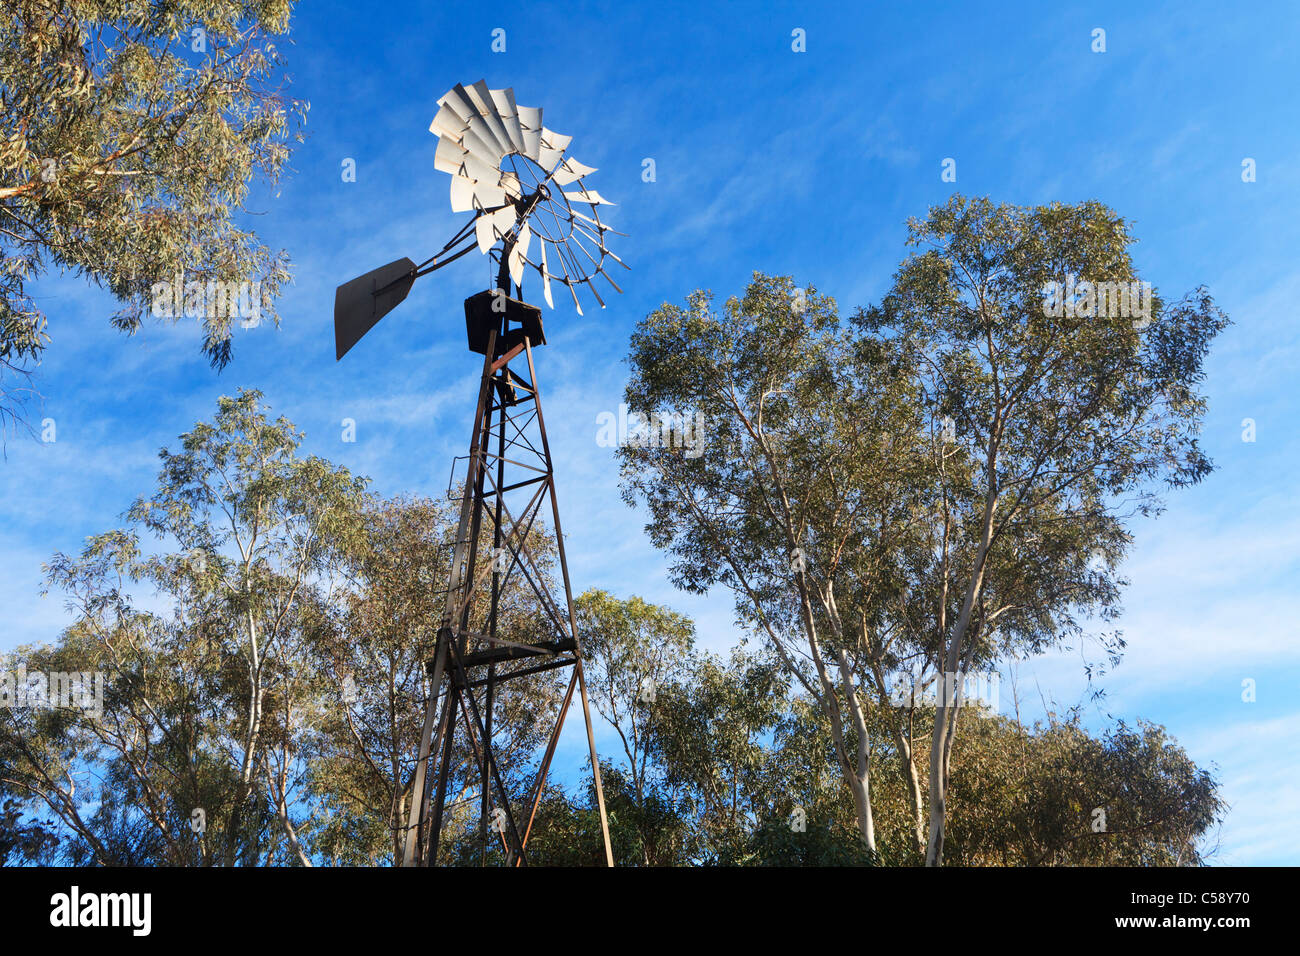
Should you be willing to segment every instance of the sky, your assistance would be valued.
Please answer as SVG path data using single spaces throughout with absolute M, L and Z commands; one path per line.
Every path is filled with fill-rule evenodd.
M 788 276 L 835 298 L 843 314 L 880 299 L 905 252 L 906 222 L 958 192 L 1016 204 L 1101 200 L 1133 223 L 1138 271 L 1168 299 L 1204 284 L 1233 321 L 1208 356 L 1204 445 L 1218 469 L 1200 486 L 1173 494 L 1162 517 L 1136 525 L 1122 625 L 1128 645 L 1122 664 L 1089 686 L 1084 667 L 1102 656 L 1085 644 L 1017 664 L 1004 673 L 1000 704 L 1031 719 L 1079 705 L 1094 732 L 1142 718 L 1164 725 L 1199 765 L 1215 768 L 1230 809 L 1216 836 L 1215 864 L 1300 864 L 1300 643 L 1290 605 L 1300 573 L 1298 330 L 1300 219 L 1300 111 L 1296 88 L 1300 17 L 1292 4 L 846 4 L 580 4 L 360 4 L 318 0 L 300 5 L 285 52 L 294 96 L 311 101 L 307 133 L 278 192 L 254 195 L 250 219 L 269 246 L 289 251 L 295 280 L 280 302 L 281 326 L 237 330 L 233 363 L 218 374 L 203 359 L 196 325 L 150 322 L 132 338 L 110 329 L 111 297 L 74 277 L 51 276 L 31 287 L 49 315 L 52 342 L 34 380 L 54 441 L 9 434 L 0 466 L 0 597 L 7 611 L 0 649 L 54 639 L 68 620 L 57 595 L 41 598 L 42 561 L 114 526 L 134 498 L 154 485 L 158 450 L 214 411 L 217 397 L 251 386 L 306 433 L 305 449 L 370 477 L 379 493 L 445 494 L 453 458 L 467 449 L 479 363 L 465 350 L 462 299 L 493 284 L 487 260 L 476 253 L 417 283 L 407 300 L 337 364 L 331 323 L 335 286 L 397 257 L 427 258 L 458 230 L 428 130 L 438 97 L 457 82 L 513 87 L 519 103 L 543 106 L 548 127 L 575 137 L 569 153 L 598 170 L 586 182 L 616 203 L 605 218 L 625 234 L 609 244 L 631 267 L 606 308 L 546 310 L 547 345 L 536 353 L 574 584 L 664 603 L 695 618 L 700 646 L 721 652 L 738 641 L 729 593 L 694 597 L 675 591 L 637 513 L 621 501 L 614 451 L 596 443 L 598 415 L 619 409 L 629 332 L 650 310 L 700 289 L 740 295 L 753 270 Z M 575 767 L 584 747 L 570 720 L 560 758 Z M 494 30 L 505 30 L 505 51 L 493 51 Z

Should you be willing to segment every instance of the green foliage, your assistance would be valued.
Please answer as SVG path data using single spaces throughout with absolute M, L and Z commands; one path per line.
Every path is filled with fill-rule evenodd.
M 624 865 L 916 865 L 926 860 L 924 809 L 941 806 L 947 861 L 967 865 L 1198 865 L 1221 811 L 1216 782 L 1156 726 L 1091 735 L 1073 718 L 1033 729 L 966 705 L 957 739 L 949 709 L 891 699 L 897 677 L 981 667 L 1083 634 L 1085 620 L 1116 615 L 1129 516 L 1159 510 L 1159 488 L 1199 480 L 1210 466 L 1195 442 L 1204 400 L 1195 392 L 1206 347 L 1224 321 L 1202 292 L 1171 308 L 1154 299 L 1151 324 L 1042 315 L 1040 280 L 1061 268 L 1129 279 L 1125 225 L 1097 204 L 1024 210 L 958 199 L 912 230 L 931 250 L 908 259 L 884 302 L 842 323 L 832 300 L 763 275 L 716 314 L 706 293 L 649 315 L 634 337 L 629 402 L 636 411 L 705 411 L 711 426 L 705 455 L 634 444 L 621 450 L 627 497 L 648 505 L 651 538 L 673 555 L 673 580 L 690 591 L 727 586 L 760 646 L 722 659 L 696 649 L 694 622 L 668 608 L 593 590 L 576 601 L 591 704 L 623 747 L 600 764 L 616 862 Z M 90 538 L 79 556 L 55 555 L 46 571 L 75 618 L 54 644 L 11 653 L 0 670 L 100 671 L 108 676 L 102 716 L 67 708 L 5 708 L 0 715 L 0 857 L 6 861 L 145 865 L 382 864 L 399 859 L 431 652 L 455 521 L 445 502 L 376 499 L 347 470 L 299 453 L 300 433 L 284 418 L 272 420 L 256 392 L 240 392 L 160 455 L 158 486 L 128 509 L 126 526 Z M 494 701 L 494 734 L 502 775 L 518 820 L 563 686 L 555 670 L 501 684 Z M 571 794 L 551 781 L 531 826 L 531 863 L 600 866 L 605 858 L 593 785 Z M 464 745 L 454 751 L 440 863 L 502 862 L 484 828 L 474 754 Z M 517 582 L 501 596 L 499 635 L 524 641 L 549 626 L 537 598 Z M 555 544 L 536 528 L 529 546 L 546 568 Z M 193 809 L 206 810 L 205 832 L 190 831 Z M 929 786 L 916 772 L 931 760 Z
M 695 660 L 689 674 L 660 692 L 660 728 L 652 746 L 655 758 L 662 765 L 665 786 L 680 797 L 690 816 L 696 857 L 705 862 L 737 861 L 746 854 L 752 828 L 770 809 L 765 776 L 770 756 L 763 742 L 774 732 L 786 707 L 786 681 L 779 667 L 736 652 L 727 663 L 707 654 Z
M 1124 220 L 1100 203 L 1019 207 L 957 197 L 909 226 L 909 254 L 882 302 L 841 322 L 833 301 L 787 279 L 756 274 L 745 292 L 714 311 L 712 294 L 700 291 L 648 314 L 631 338 L 627 403 L 644 416 L 671 412 L 707 420 L 708 448 L 698 457 L 654 444 L 632 443 L 620 449 L 625 498 L 647 508 L 649 538 L 670 556 L 673 583 L 700 594 L 719 584 L 733 592 L 737 611 L 826 718 L 840 775 L 857 801 L 860 827 L 868 841 L 866 726 L 859 693 L 882 708 L 922 836 L 914 718 L 889 709 L 890 693 L 903 676 L 923 684 L 1084 637 L 1087 622 L 1117 619 L 1131 518 L 1160 513 L 1165 490 L 1202 481 L 1212 466 L 1197 443 L 1206 401 L 1198 392 L 1209 344 L 1227 322 L 1203 288 L 1171 305 L 1157 293 L 1106 300 L 1106 308 L 1049 308 L 1046 285 L 1078 278 L 1133 289 L 1132 237 Z M 930 749 L 931 862 L 942 861 L 942 825 L 955 725 L 951 707 L 939 707 Z M 1124 647 L 1118 631 L 1096 634 L 1113 663 Z
M 743 865 L 793 867 L 862 866 L 872 865 L 875 859 L 862 845 L 852 824 L 846 824 L 818 821 L 806 824 L 806 829 L 799 831 L 792 829 L 789 818 L 765 819 L 751 836 L 744 856 L 732 861 L 724 859 L 719 862 Z
M 670 792 L 655 785 L 639 793 L 628 774 L 614 763 L 601 761 L 601 773 L 615 866 L 659 866 L 690 865 L 693 834 L 690 829 L 691 819 Z M 583 788 L 581 798 L 572 797 L 559 787 L 549 790 L 540 807 L 533 837 L 529 845 L 529 864 L 549 866 L 605 866 L 603 843 L 593 785 Z
M 1098 738 L 1087 734 L 1073 716 L 1028 731 L 1003 717 L 983 716 L 966 727 L 961 754 L 952 772 L 952 821 L 944 852 L 949 863 L 964 865 L 1010 865 L 1197 866 L 1206 863 L 1204 839 L 1221 818 L 1224 808 L 1211 772 L 1197 767 L 1161 727 L 1142 722 L 1135 730 L 1122 723 Z
M 273 301 L 288 278 L 286 254 L 269 249 L 238 221 L 253 182 L 275 183 L 283 169 L 308 107 L 286 96 L 282 61 L 275 42 L 287 34 L 293 0 L 215 0 L 143 3 L 120 0 L 13 0 L 0 20 L 0 337 L 0 370 L 22 370 L 37 361 L 49 338 L 45 315 L 27 285 L 51 269 L 77 272 L 110 291 L 122 304 L 112 323 L 133 332 L 152 307 L 152 286 L 182 274 L 185 282 L 260 282 L 266 320 L 276 321 Z M 204 351 L 215 366 L 224 366 L 231 357 L 231 315 L 208 312 L 201 319 Z
M 952 422 L 932 483 L 942 494 L 943 521 L 951 546 L 942 559 L 959 570 L 958 582 L 980 577 L 976 597 L 986 618 L 998 617 L 996 635 L 1007 649 L 1017 644 L 1030 653 L 1077 630 L 1081 612 L 1108 619 L 1117 613 L 1120 581 L 1113 573 L 1129 547 L 1126 517 L 1159 513 L 1162 487 L 1199 482 L 1212 467 L 1196 441 L 1206 402 L 1196 392 L 1209 342 L 1227 322 L 1202 288 L 1172 306 L 1153 293 L 1147 314 L 1053 314 L 1044 307 L 1044 286 L 1076 276 L 1095 282 L 1139 282 L 1130 254 L 1133 239 L 1124 220 L 1098 202 L 1021 208 L 957 197 L 910 225 L 909 244 L 925 250 L 905 260 L 881 305 L 857 312 L 854 324 L 874 347 L 890 346 L 911 371 L 919 403 L 934 424 L 946 417 Z M 964 650 L 978 658 L 990 655 L 988 626 Z M 946 618 L 956 621 L 959 605 Z
M 51 821 L 47 819 L 28 820 L 24 818 L 23 803 L 12 797 L 7 797 L 0 806 L 0 866 L 15 865 L 28 862 L 40 864 L 47 859 L 47 854 L 58 846 L 58 838 Z
M 663 785 L 661 769 L 652 761 L 665 715 L 672 712 L 660 695 L 669 685 L 690 673 L 693 656 L 694 629 L 692 621 L 666 608 L 647 603 L 636 596 L 623 601 L 603 591 L 587 591 L 575 601 L 579 637 L 583 647 L 590 701 L 597 713 L 612 727 L 622 746 L 625 762 L 606 785 L 607 806 L 617 809 L 622 828 L 628 830 L 642 865 L 656 865 L 662 861 L 666 843 L 675 847 L 683 837 L 673 825 L 681 823 L 673 799 Z
M 344 553 L 361 542 L 364 482 L 318 458 L 297 456 L 299 435 L 287 420 L 269 420 L 255 391 L 220 400 L 217 415 L 182 437 L 179 450 L 162 450 L 158 487 L 128 510 L 131 526 L 89 538 L 79 557 L 56 554 L 47 566 L 49 586 L 64 593 L 75 620 L 53 647 L 19 649 L 6 664 L 22 660 L 30 671 L 102 672 L 107 682 L 101 715 L 72 708 L 6 708 L 0 728 L 0 763 L 5 767 L 4 793 L 56 816 L 60 861 L 105 864 L 226 864 L 303 860 L 289 809 L 303 773 L 305 727 L 322 688 L 319 674 L 303 666 L 325 619 L 329 581 Z M 206 832 L 196 836 L 189 828 L 193 809 L 206 813 Z M 159 541 L 156 550 L 140 539 L 142 529 Z
M 424 665 L 432 657 L 443 610 L 437 598 L 446 585 L 458 516 L 446 502 L 421 499 L 369 501 L 361 514 L 366 540 L 347 551 L 345 567 L 349 586 L 338 591 L 331 605 L 330 621 L 313 642 L 310 667 L 325 676 L 333 691 L 318 712 L 311 743 L 307 792 L 325 820 L 308 841 L 319 856 L 345 864 L 399 862 L 425 700 L 430 691 Z M 558 672 L 547 672 L 501 682 L 493 694 L 493 738 L 498 767 L 510 792 L 523 796 L 561 696 Z M 446 833 L 439 852 L 443 862 L 479 862 L 482 852 L 478 767 L 468 742 L 460 739 L 451 762 Z M 523 642 L 544 631 L 544 612 L 533 591 L 517 575 L 506 585 L 498 606 L 498 635 Z M 535 530 L 529 549 L 542 560 L 555 549 L 552 541 Z M 473 619 L 480 620 L 490 596 L 481 588 Z M 345 681 L 355 697 L 342 700 Z M 512 665 L 502 665 L 497 675 L 504 677 Z
M 601 762 L 616 862 L 620 865 L 815 866 L 920 865 L 924 860 L 911 842 L 912 810 L 896 769 L 900 756 L 889 744 L 881 713 L 873 720 L 874 805 L 881 834 L 879 854 L 868 853 L 858 837 L 853 803 L 840 783 L 826 716 L 807 698 L 787 697 L 772 681 L 777 670 L 739 655 L 729 666 L 707 656 L 697 658 L 688 677 L 660 698 L 664 705 L 655 738 L 656 784 L 639 799 L 626 773 L 613 762 Z M 1196 866 L 1206 862 L 1206 843 L 1224 810 L 1213 774 L 1196 766 L 1162 729 L 1143 723 L 1136 731 L 1122 724 L 1099 736 L 1084 731 L 1075 715 L 1030 728 L 972 705 L 963 717 L 964 732 L 953 758 L 950 798 L 952 821 L 945 851 L 948 864 L 973 866 L 1078 865 Z M 604 865 L 594 794 L 589 786 L 576 795 L 552 787 L 541 804 L 530 848 L 530 862 L 547 865 Z M 923 738 L 934 717 L 932 708 L 917 715 Z M 1096 808 L 1105 810 L 1105 829 L 1097 829 Z

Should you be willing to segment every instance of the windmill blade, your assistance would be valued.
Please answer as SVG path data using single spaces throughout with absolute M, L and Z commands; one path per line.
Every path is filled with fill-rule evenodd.
M 521 285 L 526 257 L 531 238 L 531 231 L 526 221 L 521 226 L 510 253 L 509 268 L 512 280 L 517 285 Z
M 502 158 L 508 151 L 499 144 L 493 131 L 482 117 L 476 116 L 471 121 L 462 141 L 472 156 L 489 166 L 498 168 Z
M 479 121 L 470 125 L 463 134 L 460 144 L 472 157 L 490 167 L 498 168 L 502 158 L 505 154 L 496 144 L 489 131 L 483 123 Z
M 615 230 L 607 224 L 601 223 L 598 219 L 586 216 L 576 210 L 572 210 L 575 217 L 591 225 L 596 227 L 601 234 L 608 232 L 620 236 L 627 237 L 627 234 Z
M 603 254 L 610 256 L 626 268 L 630 268 L 625 265 L 621 260 L 604 245 L 604 232 L 593 235 L 591 231 L 576 221 L 572 224 L 576 230 L 598 246 Z
M 435 133 L 459 145 L 481 163 L 492 168 L 498 168 L 502 157 L 514 148 L 499 122 L 494 123 L 495 109 L 489 95 L 487 104 L 482 104 L 476 91 L 458 85 L 439 100 L 440 109 L 429 129 Z M 494 175 L 490 181 L 497 181 Z
M 597 171 L 567 154 L 573 138 L 543 125 L 543 109 L 518 105 L 512 88 L 489 89 L 484 79 L 470 85 L 458 84 L 441 97 L 430 130 L 440 137 L 434 167 L 451 175 L 450 195 L 453 211 L 476 213 L 464 228 L 474 230 L 474 243 L 485 254 L 504 241 L 499 259 L 514 284 L 521 284 L 526 267 L 538 270 L 547 306 L 554 308 L 552 282 L 560 281 L 568 288 L 578 314 L 584 314 L 576 287 L 585 282 L 602 309 L 606 305 L 593 279 L 601 273 L 616 291 L 621 291 L 605 272 L 607 255 L 628 269 L 627 265 L 605 247 L 606 234 L 624 235 L 600 221 L 599 206 L 615 204 L 584 184 L 583 179 Z M 537 262 L 530 258 L 535 231 L 530 219 L 537 219 Z M 552 216 L 559 231 L 543 225 Z M 589 215 L 577 210 L 581 206 L 589 207 Z M 551 271 L 558 264 L 561 274 Z
M 563 197 L 570 202 L 579 202 L 591 205 L 617 205 L 601 197 L 599 193 L 594 190 L 587 190 L 584 186 L 580 191 L 568 192 L 562 192 Z
M 474 114 L 464 115 L 458 112 L 452 102 L 448 101 L 442 105 L 430 125 L 430 132 L 472 154 L 487 164 L 497 165 L 503 153 L 495 144 L 495 140 L 485 126 L 482 118 Z
M 563 158 L 563 151 L 551 148 L 543 141 L 539 149 L 537 161 L 548 173 L 552 170 L 556 168 Z
M 548 306 L 554 310 L 550 281 L 550 274 L 548 270 L 546 249 L 547 243 L 544 239 L 541 243 L 541 265 L 540 269 L 542 277 L 544 298 Z
M 490 91 L 497 114 L 501 120 L 508 136 L 515 151 L 522 154 L 526 149 L 512 89 L 507 88 L 502 90 L 494 90 Z
M 604 269 L 601 269 L 599 273 L 618 293 L 622 294 L 623 290 L 614 281 Z
M 561 281 L 568 287 L 579 315 L 583 315 L 581 305 L 577 297 L 573 281 L 569 274 L 564 255 L 564 250 L 562 244 L 556 243 L 556 252 L 560 262 L 561 268 L 564 273 L 564 277 Z
M 517 175 L 512 172 L 507 171 L 502 173 L 500 181 L 501 187 L 506 195 L 513 199 L 519 199 L 523 197 L 523 187 Z
M 562 159 L 565 151 L 572 140 L 572 137 L 557 133 L 544 127 L 541 136 L 541 144 L 539 150 L 538 162 L 549 172 L 555 169 Z
M 480 214 L 475 225 L 477 243 L 481 252 L 487 253 L 498 239 L 504 238 L 517 220 L 514 206 L 508 206 L 494 212 Z
M 603 257 L 608 253 L 601 244 L 597 243 L 597 248 L 600 250 L 602 258 L 598 261 L 586 248 L 581 242 L 575 240 L 571 244 L 580 250 L 598 273 L 603 267 Z
M 525 107 L 517 105 L 516 111 L 521 125 L 522 134 L 525 146 L 524 155 L 533 160 L 538 162 L 542 128 L 542 108 Z
M 412 260 L 404 257 L 349 281 L 337 288 L 334 312 L 334 322 L 336 337 L 336 360 L 340 359 L 384 316 L 404 300 L 414 281 L 416 268 Z
M 440 102 L 441 105 L 429 128 L 430 132 L 441 137 L 446 136 L 456 141 L 460 140 L 463 134 L 468 127 L 467 118 L 459 114 L 450 102 Z
M 454 173 L 451 178 L 450 189 L 451 204 L 453 212 L 466 212 L 474 209 L 475 181 Z
M 572 141 L 572 136 L 557 133 L 549 129 L 543 128 L 542 133 L 542 142 L 547 146 L 562 153 L 567 150 Z
M 478 113 L 500 149 L 497 159 L 514 148 L 501 118 L 498 114 L 491 92 L 484 81 L 480 80 L 465 90 L 476 106 Z
M 450 105 L 456 114 L 465 120 L 467 128 L 476 129 L 485 129 L 485 123 L 482 117 L 482 110 L 469 89 L 461 84 L 457 84 L 439 101 L 440 105 Z
M 604 301 L 596 290 L 593 282 L 589 276 L 585 281 L 587 285 L 588 289 L 595 298 L 602 309 L 606 308 Z
M 507 204 L 507 190 L 499 186 L 491 186 L 481 182 L 476 182 L 473 187 L 473 202 L 474 208 L 484 211 L 494 211 Z
M 447 107 L 461 122 L 461 129 L 467 128 L 471 119 L 478 114 L 474 105 L 469 98 L 463 86 L 458 84 L 437 101 L 440 107 Z M 437 122 L 437 115 L 434 120 Z
M 480 160 L 472 154 L 467 154 L 463 157 L 462 168 L 468 176 L 477 182 L 489 185 L 498 185 L 500 178 L 500 170 L 494 165 L 490 165 Z
M 565 283 L 571 293 L 575 305 L 575 309 L 580 317 L 584 314 L 579 300 L 577 296 L 573 281 L 566 278 Z
M 435 152 L 434 164 L 435 169 L 455 175 L 460 174 L 467 152 L 459 146 L 457 142 L 449 137 L 441 137 Z
M 494 165 L 490 165 L 464 149 L 449 138 L 441 138 L 435 154 L 434 168 L 449 173 L 454 176 L 461 175 L 475 181 L 496 185 L 500 177 L 500 172 Z
M 567 157 L 559 165 L 551 177 L 552 181 L 561 186 L 569 185 L 585 176 L 595 172 L 595 168 L 586 166 L 571 157 Z

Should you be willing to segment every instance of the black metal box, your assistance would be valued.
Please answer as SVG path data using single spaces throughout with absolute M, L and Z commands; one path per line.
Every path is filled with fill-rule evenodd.
M 469 350 L 485 355 L 491 330 L 495 328 L 505 333 L 498 335 L 493 358 L 495 359 L 520 343 L 526 336 L 533 347 L 545 344 L 540 308 L 510 297 L 499 290 L 486 290 L 468 298 L 464 302 Z M 506 322 L 502 326 L 503 315 Z

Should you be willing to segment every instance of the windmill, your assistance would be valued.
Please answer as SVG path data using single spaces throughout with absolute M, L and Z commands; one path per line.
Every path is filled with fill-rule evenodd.
M 456 86 L 441 97 L 430 130 L 439 137 L 434 167 L 449 174 L 452 211 L 473 214 L 439 252 L 418 264 L 404 257 L 337 287 L 335 306 L 336 358 L 341 359 L 381 318 L 403 301 L 416 280 L 477 249 L 496 265 L 496 286 L 464 300 L 469 350 L 484 356 L 456 537 L 451 546 L 450 573 L 437 640 L 427 667 L 430 688 L 416 763 L 402 865 L 429 865 L 437 860 L 456 739 L 463 735 L 477 768 L 480 800 L 479 828 L 484 856 L 490 839 L 501 846 L 508 865 L 521 865 L 566 715 L 577 691 L 585 722 L 607 865 L 614 865 L 548 442 L 532 352 L 545 342 L 541 309 L 523 301 L 523 278 L 537 272 L 546 304 L 554 309 L 554 286 L 563 285 L 581 315 L 580 289 L 604 307 L 596 278 L 621 291 L 607 272 L 607 262 L 627 266 L 604 245 L 611 228 L 600 219 L 600 206 L 612 205 L 582 181 L 595 170 L 566 155 L 571 138 L 544 127 L 541 109 L 517 105 L 512 89 L 492 90 L 483 82 Z M 493 746 L 493 696 L 502 682 L 558 668 L 571 668 L 568 684 L 522 813 L 517 813 L 503 782 Z M 530 591 L 541 609 L 542 629 L 524 641 L 506 639 L 498 633 L 502 596 L 511 582 Z M 549 505 L 563 595 L 551 587 L 533 547 L 531 534 Z

